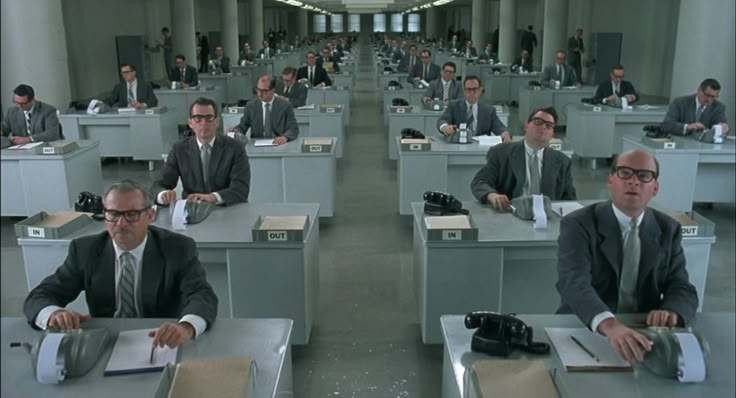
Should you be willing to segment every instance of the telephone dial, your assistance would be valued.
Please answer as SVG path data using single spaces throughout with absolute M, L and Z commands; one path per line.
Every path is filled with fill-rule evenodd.
M 533 342 L 533 329 L 512 314 L 504 314 L 487 311 L 477 311 L 466 314 L 464 322 L 467 329 L 477 328 L 472 338 L 471 345 L 471 350 L 492 355 L 507 357 L 515 347 L 524 351 L 535 354 L 547 354 L 550 350 L 550 345 L 543 342 Z
M 451 195 L 447 193 L 435 191 L 426 191 L 423 196 L 425 201 L 424 208 L 424 213 L 433 216 L 441 216 L 453 214 L 469 214 L 468 210 L 462 208 L 462 203 Z
M 104 217 L 103 213 L 104 211 L 104 207 L 102 201 L 102 197 L 87 191 L 84 191 L 79 194 L 78 199 L 74 206 L 75 211 L 82 212 L 93 213 L 93 218 L 101 221 Z

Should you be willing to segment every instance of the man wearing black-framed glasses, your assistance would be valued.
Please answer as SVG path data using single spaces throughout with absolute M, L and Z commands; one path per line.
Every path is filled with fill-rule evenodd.
M 663 129 L 671 134 L 680 135 L 688 135 L 696 133 L 705 129 L 710 129 L 717 125 L 721 125 L 725 136 L 729 131 L 729 126 L 727 122 L 725 111 L 725 105 L 717 99 L 720 92 L 721 86 L 717 79 L 709 78 L 702 81 L 698 88 L 697 93 L 677 98 L 672 101 L 662 124 Z
M 558 242 L 558 288 L 562 304 L 557 313 L 573 313 L 593 331 L 607 336 L 609 342 L 622 358 L 632 363 L 643 361 L 644 351 L 651 351 L 652 343 L 646 337 L 621 323 L 614 314 L 621 313 L 646 313 L 646 325 L 651 326 L 683 326 L 693 319 L 698 305 L 698 298 L 695 287 L 689 282 L 685 256 L 681 244 L 681 225 L 668 215 L 648 207 L 649 202 L 658 192 L 659 165 L 653 155 L 641 150 L 632 150 L 620 154 L 613 162 L 608 181 L 611 200 L 590 205 L 569 214 L 561 220 Z
M 56 108 L 35 99 L 35 92 L 31 86 L 24 84 L 20 84 L 13 91 L 13 103 L 17 106 L 9 109 L 0 126 L 3 136 L 9 136 L 11 143 L 15 145 L 33 142 L 45 142 L 63 139 Z
M 218 300 L 198 259 L 195 243 L 190 237 L 152 226 L 155 216 L 148 193 L 142 186 L 132 181 L 127 180 L 112 185 L 104 195 L 104 211 L 106 232 L 74 239 L 70 243 L 68 255 L 63 264 L 30 292 L 24 304 L 24 311 L 31 326 L 38 329 L 54 328 L 64 330 L 75 330 L 92 317 L 145 318 L 177 318 L 178 322 L 164 322 L 156 331 L 149 334 L 153 338 L 153 344 L 178 347 L 211 327 L 217 315 Z M 90 314 L 83 314 L 64 307 L 75 299 L 84 290 Z

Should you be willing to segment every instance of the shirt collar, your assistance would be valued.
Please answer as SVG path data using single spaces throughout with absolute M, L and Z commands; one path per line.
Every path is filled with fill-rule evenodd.
M 135 86 L 137 83 L 137 79 L 136 79 L 131 82 L 126 82 L 128 86 Z
M 23 112 L 27 114 L 32 114 L 35 109 L 36 103 L 34 103 L 34 104 L 29 110 L 25 111 Z
M 704 108 L 708 106 L 701 104 L 698 98 L 697 93 L 695 97 L 696 101 L 696 109 L 701 107 L 702 106 Z
M 526 153 L 529 156 L 533 156 L 534 150 L 533 148 L 529 146 L 525 139 L 523 140 Z M 541 148 L 537 153 L 538 158 L 541 158 L 544 152 L 544 149 L 546 148 Z
M 631 221 L 631 217 L 630 217 L 620 210 L 611 202 L 612 209 L 622 231 L 627 230 Z M 646 210 L 637 217 L 637 227 L 641 225 L 642 220 Z
M 142 261 L 143 252 L 147 243 L 147 234 L 142 243 L 132 250 L 127 251 L 134 256 L 136 262 Z M 116 243 L 114 239 L 112 241 L 114 246 L 115 256 L 116 262 L 122 253 L 126 252 L 126 250 L 122 248 Z
M 215 135 L 211 141 L 209 143 L 211 149 L 214 145 L 215 139 L 216 141 L 217 134 L 215 134 Z M 195 137 L 197 143 L 200 150 L 202 149 L 202 147 L 203 143 L 197 138 Z
M 273 106 L 273 103 L 275 99 L 275 95 L 270 102 L 267 102 L 261 101 L 262 103 L 262 107 L 266 108 L 265 107 L 265 104 L 271 104 L 269 105 Z

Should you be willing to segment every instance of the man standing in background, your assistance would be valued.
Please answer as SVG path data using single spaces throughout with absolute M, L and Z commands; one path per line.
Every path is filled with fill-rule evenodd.
M 583 30 L 579 28 L 576 30 L 576 34 L 568 39 L 568 48 L 567 53 L 570 59 L 569 65 L 571 65 L 575 71 L 579 81 L 582 82 L 582 54 L 584 51 L 584 46 L 582 36 Z
M 165 68 L 168 80 L 171 81 L 171 71 L 174 66 L 173 48 L 172 41 L 171 33 L 168 27 L 163 27 L 161 31 L 164 37 L 162 46 L 164 59 Z
M 534 49 L 538 44 L 536 35 L 533 31 L 533 25 L 529 25 L 527 31 L 523 32 L 521 39 L 521 46 L 522 50 L 526 50 L 529 54 L 530 60 L 532 56 Z

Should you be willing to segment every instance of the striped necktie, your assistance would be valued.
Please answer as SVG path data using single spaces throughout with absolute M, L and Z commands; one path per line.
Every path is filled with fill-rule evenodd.
M 697 108 L 695 118 L 695 122 L 699 122 L 702 115 L 704 111 L 705 106 L 702 106 L 702 105 Z
M 128 106 L 132 106 L 135 101 L 134 93 L 133 92 L 133 88 L 132 84 L 129 84 L 128 87 Z
M 265 108 L 264 129 L 264 136 L 265 138 L 269 138 L 273 137 L 273 134 L 271 124 L 271 104 L 269 103 L 265 103 Z
M 115 317 L 122 318 L 133 318 L 138 317 L 138 315 L 135 304 L 135 257 L 129 252 L 125 252 L 120 255 L 121 271 L 121 275 L 118 287 L 119 297 L 119 306 Z
M 474 122 L 474 116 L 473 111 L 474 105 L 470 104 L 468 107 L 466 118 L 466 123 L 467 129 L 475 133 Z
M 25 118 L 26 126 L 27 136 L 31 137 L 31 127 L 30 129 L 31 123 L 31 113 L 30 111 L 26 111 L 25 114 Z
M 210 148 L 211 150 L 210 144 L 207 143 L 202 145 L 201 150 L 201 157 L 203 176 L 203 180 L 205 185 L 205 189 L 208 193 L 210 190 L 208 184 L 209 169 L 210 161 L 210 153 L 211 155 Z

